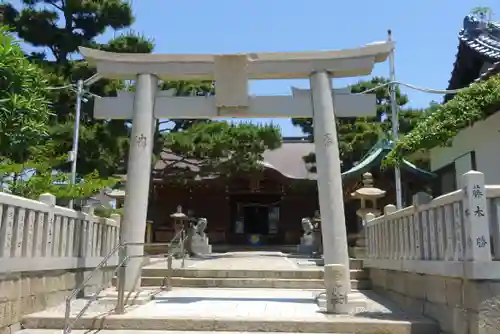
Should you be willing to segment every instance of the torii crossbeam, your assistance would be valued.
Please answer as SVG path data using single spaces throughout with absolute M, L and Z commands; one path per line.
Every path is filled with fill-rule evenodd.
M 96 66 L 99 75 L 107 78 L 136 80 L 135 93 L 121 93 L 115 98 L 104 98 L 95 101 L 95 116 L 101 118 L 132 118 L 132 137 L 128 164 L 124 218 L 121 227 L 122 242 L 143 242 L 146 225 L 153 135 L 153 120 L 157 118 L 300 117 L 313 117 L 315 145 L 318 175 L 318 185 L 325 264 L 339 264 L 343 266 L 343 293 L 350 291 L 348 252 L 339 153 L 335 120 L 335 112 L 339 116 L 361 116 L 376 115 L 375 98 L 371 96 L 354 96 L 342 91 L 335 90 L 332 95 L 331 78 L 337 78 L 370 75 L 375 63 L 385 61 L 394 46 L 391 42 L 379 42 L 358 48 L 335 51 L 272 53 L 176 55 L 144 54 L 118 54 L 83 48 L 79 49 L 88 62 Z M 248 96 L 248 80 L 253 79 L 292 79 L 309 77 L 311 90 L 294 90 L 292 96 Z M 164 92 L 158 92 L 159 79 L 166 80 L 215 80 L 215 97 L 173 97 Z M 141 259 L 135 258 L 127 267 L 125 290 L 130 291 L 140 288 Z M 340 292 L 334 288 L 328 291 L 327 312 L 337 312 L 347 300 L 347 294 L 343 300 L 334 297 Z M 128 255 L 143 255 L 143 247 L 130 247 Z
M 248 108 L 240 110 L 235 109 L 222 111 L 217 107 L 215 96 L 202 97 L 198 96 L 174 97 L 174 91 L 157 91 L 154 106 L 154 118 L 159 119 L 166 118 L 171 119 L 230 118 L 278 118 L 282 117 L 313 118 L 313 111 L 310 90 L 304 90 L 292 89 L 293 96 L 250 96 Z M 348 94 L 345 89 L 333 89 L 333 102 L 337 117 L 352 117 L 373 116 L 375 111 L 376 96 L 372 94 L 360 95 Z M 95 100 L 94 109 L 94 117 L 100 119 L 133 119 L 134 92 L 119 92 L 117 97 L 105 97 Z

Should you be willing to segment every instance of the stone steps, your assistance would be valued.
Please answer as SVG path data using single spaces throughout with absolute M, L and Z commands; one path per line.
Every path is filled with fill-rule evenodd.
M 420 320 L 392 320 L 370 319 L 354 319 L 350 317 L 338 317 L 329 319 L 313 321 L 295 320 L 270 320 L 255 318 L 229 319 L 177 318 L 165 316 L 148 319 L 127 317 L 110 317 L 99 319 L 83 317 L 77 322 L 75 329 L 84 329 L 83 333 L 92 333 L 88 330 L 95 330 L 106 329 L 106 332 L 120 334 L 123 329 L 132 329 L 128 333 L 140 333 L 144 331 L 151 331 L 165 333 L 203 333 L 199 331 L 207 331 L 215 333 L 239 332 L 237 333 L 252 332 L 299 333 L 345 333 L 368 334 L 394 333 L 403 334 L 438 334 L 439 330 L 434 323 L 424 319 Z M 24 321 L 25 330 L 24 334 L 43 334 L 38 332 L 29 332 L 31 326 L 35 326 L 39 329 L 46 327 L 57 328 L 52 333 L 56 332 L 60 333 L 64 325 L 64 318 L 60 317 L 51 319 L 43 318 L 38 319 L 32 316 Z M 100 330 L 99 334 L 106 333 Z
M 173 277 L 171 281 L 173 287 L 186 287 L 209 288 L 219 287 L 220 288 L 271 288 L 294 289 L 324 289 L 324 279 L 298 279 L 288 278 L 284 279 L 280 278 L 220 278 L 198 277 Z M 161 286 L 163 282 L 163 277 L 142 277 L 141 285 L 147 287 Z M 371 285 L 369 280 L 351 280 L 351 285 L 352 289 L 361 290 L 371 289 Z
M 353 292 L 348 299 L 358 305 L 351 315 L 324 315 L 313 300 L 317 292 L 300 289 L 222 289 L 173 288 L 173 290 L 155 295 L 154 299 L 143 305 L 127 305 L 125 314 L 119 315 L 113 313 L 113 304 L 96 302 L 87 311 L 83 317 L 76 322 L 74 330 L 91 330 L 104 329 L 109 333 L 122 334 L 120 330 L 130 330 L 137 334 L 143 331 L 160 331 L 171 334 L 196 331 L 220 332 L 224 334 L 230 332 L 323 333 L 348 333 L 371 334 L 389 333 L 408 334 L 438 334 L 436 323 L 420 316 L 405 313 L 397 306 L 370 291 L 364 292 Z M 64 326 L 65 305 L 62 304 L 54 308 L 25 316 L 22 321 L 22 326 L 27 330 L 22 334 L 53 334 L 50 332 L 29 332 L 30 329 L 62 330 Z M 71 317 L 75 316 L 86 304 L 88 300 L 74 300 L 71 307 Z
M 252 332 L 230 332 L 226 331 L 222 332 L 216 331 L 180 331 L 158 330 L 129 330 L 118 329 L 114 330 L 73 330 L 72 333 L 75 334 L 222 334 L 246 334 Z M 15 334 L 61 334 L 61 329 L 25 329 L 20 331 L 15 332 Z M 277 334 L 296 334 L 293 332 L 274 332 Z M 302 333 L 305 334 L 314 334 L 312 333 Z
M 312 268 L 302 268 L 269 270 L 225 269 L 177 268 L 173 270 L 172 285 L 175 287 L 189 287 L 208 288 L 212 287 L 231 288 L 272 288 L 295 289 L 324 289 L 324 283 L 323 279 L 324 273 L 322 268 L 314 267 Z M 142 269 L 142 286 L 161 286 L 164 278 L 167 274 L 167 268 L 159 266 L 155 266 Z M 371 284 L 368 278 L 366 270 L 353 268 L 350 272 L 352 289 L 359 290 L 363 290 L 370 289 Z M 355 268 L 358 267 L 358 261 L 352 261 Z
M 220 270 L 216 269 L 203 269 L 187 268 L 185 269 L 174 269 L 172 277 L 193 278 L 254 278 L 277 279 L 323 279 L 324 275 L 324 271 L 321 269 L 306 269 L 284 270 L 257 270 L 235 269 Z M 167 273 L 167 268 L 144 268 L 141 273 L 145 277 L 165 277 Z M 352 269 L 350 272 L 351 279 L 367 279 L 368 277 L 366 271 L 361 269 Z

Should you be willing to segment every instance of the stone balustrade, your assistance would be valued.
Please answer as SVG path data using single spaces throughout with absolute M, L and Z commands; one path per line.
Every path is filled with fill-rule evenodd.
M 413 205 L 399 210 L 392 205 L 385 206 L 383 215 L 367 222 L 366 231 L 368 244 L 366 266 L 379 268 L 449 276 L 479 279 L 500 278 L 500 262 L 494 262 L 500 259 L 500 186 L 488 186 L 484 184 L 484 177 L 481 173 L 472 171 L 463 175 L 464 188 L 433 199 L 425 193 L 419 193 L 414 196 Z
M 0 333 L 11 333 L 19 328 L 19 322 L 23 315 L 43 310 L 62 303 L 65 299 L 103 259 L 118 244 L 120 216 L 116 215 L 109 219 L 94 216 L 89 208 L 85 213 L 54 205 L 57 201 L 53 195 L 45 194 L 40 197 L 40 202 L 0 192 Z M 103 268 L 90 279 L 82 293 L 91 293 L 101 286 L 111 283 L 112 274 L 117 264 L 117 257 L 112 257 Z
M 0 272 L 18 272 L 40 270 L 49 270 L 83 268 L 95 267 L 118 243 L 119 237 L 119 214 L 110 219 L 97 217 L 90 213 L 80 212 L 55 205 L 55 196 L 48 194 L 41 195 L 40 202 L 0 192 Z
M 430 195 L 421 192 L 413 197 L 413 205 L 399 210 L 392 205 L 387 205 L 382 216 L 376 218 L 367 216 L 366 232 L 367 238 L 367 257 L 364 261 L 364 266 L 370 268 L 370 279 L 375 290 L 386 295 L 404 307 L 434 319 L 439 323 L 442 333 L 497 333 L 500 329 L 498 321 L 500 312 L 500 185 L 485 185 L 483 173 L 471 171 L 462 176 L 463 188 L 433 199 Z

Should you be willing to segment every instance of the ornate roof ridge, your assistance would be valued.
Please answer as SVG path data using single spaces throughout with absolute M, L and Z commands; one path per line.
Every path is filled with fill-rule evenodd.
M 486 21 L 479 19 L 476 15 L 470 14 L 463 19 L 463 28 L 460 33 L 460 35 L 468 35 L 471 37 L 477 37 L 480 35 L 484 35 L 489 36 L 494 39 L 500 40 L 500 22 L 494 21 Z
M 495 63 L 500 61 L 500 22 L 494 21 L 487 22 L 472 14 L 469 14 L 463 18 L 463 26 L 458 35 L 459 43 L 455 61 L 453 67 L 448 84 L 448 90 L 463 88 L 461 84 L 456 80 L 460 73 L 462 63 L 468 59 L 467 52 L 471 51 L 481 57 L 484 58 L 485 62 Z M 445 97 L 445 102 L 451 98 L 454 94 L 447 94 Z M 473 82 L 479 78 L 473 78 L 469 84 Z M 464 57 L 467 59 L 462 59 Z

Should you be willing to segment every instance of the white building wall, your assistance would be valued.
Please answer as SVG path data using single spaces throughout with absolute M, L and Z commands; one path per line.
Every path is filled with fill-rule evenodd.
M 472 126 L 460 131 L 454 139 L 451 147 L 438 147 L 431 150 L 430 153 L 431 171 L 435 171 L 452 163 L 455 162 L 456 178 L 457 189 L 461 187 L 461 175 L 472 168 L 472 164 L 470 152 L 474 151 L 476 161 L 477 169 L 484 173 L 486 184 L 500 184 L 500 112 L 498 112 L 483 121 L 477 122 Z

